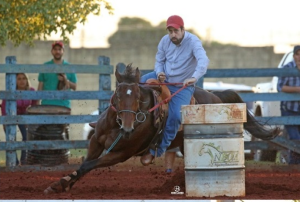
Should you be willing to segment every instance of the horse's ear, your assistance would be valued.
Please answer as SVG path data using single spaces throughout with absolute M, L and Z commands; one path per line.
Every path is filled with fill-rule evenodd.
M 122 82 L 122 78 L 119 72 L 119 67 L 117 66 L 115 73 L 116 79 L 118 83 L 121 83 Z
M 139 83 L 140 81 L 140 76 L 141 74 L 138 67 L 136 69 L 135 75 L 136 83 Z

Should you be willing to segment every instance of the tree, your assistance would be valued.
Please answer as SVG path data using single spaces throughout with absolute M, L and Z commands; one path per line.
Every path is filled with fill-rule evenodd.
M 105 0 L 1 0 L 0 7 L 0 44 L 4 47 L 9 39 L 15 46 L 19 46 L 22 41 L 30 45 L 33 45 L 33 40 L 42 38 L 45 39 L 53 32 L 60 32 L 63 40 L 68 41 L 67 34 L 72 34 L 75 29 L 77 23 L 85 23 L 89 14 L 100 15 L 100 10 L 103 8 L 107 10 L 111 15 L 113 11 L 112 6 Z

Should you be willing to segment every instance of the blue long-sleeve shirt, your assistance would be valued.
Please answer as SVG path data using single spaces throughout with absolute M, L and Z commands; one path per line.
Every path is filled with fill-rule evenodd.
M 300 86 L 300 77 L 290 76 L 288 77 L 279 77 L 278 79 L 277 88 L 278 92 L 281 92 L 283 86 Z M 296 112 L 300 112 L 300 101 L 281 101 L 281 108 L 283 108 L 286 110 L 294 111 Z M 296 69 L 297 69 L 297 67 L 295 61 L 293 60 L 284 66 L 283 68 Z
M 197 79 L 197 80 L 201 77 L 206 73 L 209 62 L 208 58 L 200 40 L 198 37 L 186 31 L 185 32 L 184 37 L 180 44 L 176 45 L 170 40 L 169 35 L 165 35 L 161 40 L 158 45 L 158 50 L 156 56 L 155 70 L 156 74 L 163 72 L 166 74 L 166 81 L 172 83 L 183 82 L 185 79 L 193 77 Z

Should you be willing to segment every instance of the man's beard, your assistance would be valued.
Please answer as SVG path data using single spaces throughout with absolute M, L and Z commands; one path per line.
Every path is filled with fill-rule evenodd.
M 54 56 L 54 59 L 58 61 L 62 59 L 62 55 L 58 55 L 60 56 Z
M 180 44 L 181 40 L 176 38 L 172 38 L 171 41 L 172 43 L 176 45 Z M 174 39 L 176 40 L 173 40 Z

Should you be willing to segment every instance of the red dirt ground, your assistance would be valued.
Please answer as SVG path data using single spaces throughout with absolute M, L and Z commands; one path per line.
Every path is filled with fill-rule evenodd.
M 185 194 L 181 195 L 175 195 L 170 193 L 174 191 L 174 186 L 180 186 L 181 191 L 185 192 L 185 186 L 184 165 L 182 159 L 176 159 L 176 171 L 172 174 L 164 174 L 163 159 L 156 159 L 156 164 L 144 168 L 139 162 L 139 157 L 134 157 L 124 163 L 107 168 L 93 170 L 76 183 L 71 191 L 67 193 L 48 195 L 43 195 L 43 190 L 48 187 L 51 183 L 72 172 L 68 171 L 9 172 L 0 172 L 0 199 L 67 199 L 71 200 L 82 199 L 171 199 L 179 200 L 196 199 L 208 199 L 206 198 L 196 198 L 186 197 Z M 242 199 L 300 199 L 300 176 L 299 167 L 292 168 L 287 166 L 277 169 L 271 168 L 271 165 L 266 169 L 253 165 L 248 168 L 246 164 L 246 197 L 231 197 L 221 196 L 210 199 L 221 199 L 225 200 Z

